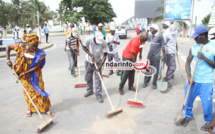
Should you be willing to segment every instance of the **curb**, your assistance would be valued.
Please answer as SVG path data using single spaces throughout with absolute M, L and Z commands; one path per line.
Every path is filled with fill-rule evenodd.
M 41 47 L 38 48 L 44 50 L 50 48 L 54 46 L 54 43 L 50 43 L 50 45 L 43 47 L 39 48 Z M 3 50 L 4 54 L 0 54 L 0 58 L 5 58 L 6 56 L 6 52 L 4 51 Z M 10 54 L 10 56 L 16 56 L 16 53 L 13 49 Z

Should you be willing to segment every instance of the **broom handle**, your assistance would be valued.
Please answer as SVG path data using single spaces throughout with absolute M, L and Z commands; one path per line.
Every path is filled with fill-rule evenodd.
M 80 68 L 79 60 L 79 56 L 78 54 L 77 59 L 78 68 L 79 76 L 79 83 L 81 83 Z
M 163 70 L 164 62 L 162 60 L 162 64 L 161 75 L 161 83 L 163 83 Z
M 139 75 L 140 71 L 138 71 L 137 74 L 137 80 L 136 91 L 134 100 L 138 99 L 137 98 L 138 87 L 139 81 Z M 140 63 L 140 60 L 139 61 Z
M 183 75 L 180 63 L 179 58 L 177 53 L 176 52 L 177 59 L 179 66 L 180 73 L 182 78 L 183 78 Z
M 101 77 L 100 72 L 97 72 L 98 75 L 101 81 L 105 92 L 110 103 L 112 108 L 113 111 L 114 109 L 114 107 L 110 98 L 107 91 L 103 81 Z M 96 69 L 98 68 L 96 62 L 94 62 Z
M 185 107 L 187 99 L 188 99 L 189 94 L 192 84 L 189 84 L 189 87 L 187 92 L 186 97 L 184 101 L 183 107 Z M 198 64 L 199 60 L 199 59 L 197 56 L 197 59 L 194 70 L 193 75 L 191 79 L 193 81 Z M 202 50 L 203 45 L 202 43 L 199 51 L 200 53 Z
M 19 80 L 18 76 L 14 69 L 14 67 L 12 70 L 14 73 L 19 82 L 24 90 L 29 99 L 33 105 L 41 119 L 42 120 L 44 120 L 42 116 L 41 115 L 41 114 L 36 106 L 28 93 L 22 83 L 21 80 Z

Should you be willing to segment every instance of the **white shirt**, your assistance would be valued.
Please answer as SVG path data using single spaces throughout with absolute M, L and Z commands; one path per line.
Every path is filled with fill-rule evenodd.
M 168 54 L 172 54 L 172 53 L 176 54 L 177 49 L 176 51 L 177 37 L 177 33 L 175 34 L 171 34 L 169 30 L 169 27 L 168 30 L 167 28 L 163 34 L 164 41 L 166 45 L 166 49 L 165 53 Z
M 32 33 L 32 29 L 29 27 L 30 28 L 26 28 L 27 35 L 28 34 L 30 34 L 30 30 Z
M 117 42 L 120 42 L 119 37 L 117 34 L 111 35 L 113 34 L 109 33 L 106 38 L 106 42 L 108 43 L 109 42 L 113 41 L 113 40 Z M 110 43 L 109 45 L 112 45 L 112 49 L 113 49 L 111 52 L 108 46 L 108 53 L 110 54 L 114 54 L 118 52 L 117 46 L 118 45 L 114 43 Z M 107 44 L 107 45 L 108 45 L 108 44 Z

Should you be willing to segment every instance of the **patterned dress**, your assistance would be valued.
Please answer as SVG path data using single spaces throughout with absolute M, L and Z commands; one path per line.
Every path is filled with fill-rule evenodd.
M 23 75 L 21 79 L 23 85 L 32 99 L 36 106 L 40 112 L 47 112 L 51 106 L 51 104 L 49 98 L 50 97 L 44 97 L 35 89 L 31 83 L 30 75 L 28 74 L 24 75 Z M 33 58 L 28 58 L 24 56 L 24 52 L 25 50 L 21 45 L 20 43 L 17 43 L 14 48 L 17 53 L 16 56 L 15 65 L 14 63 L 14 68 L 17 74 L 18 75 L 28 70 L 29 70 L 31 64 L 33 60 Z M 40 89 L 44 91 L 44 83 L 42 77 L 42 68 L 40 68 L 36 70 L 36 72 L 38 79 Z M 24 90 L 23 91 L 24 97 L 27 104 L 28 109 L 33 112 L 37 112 L 26 94 Z M 39 60 L 42 60 L 46 57 L 44 56 Z

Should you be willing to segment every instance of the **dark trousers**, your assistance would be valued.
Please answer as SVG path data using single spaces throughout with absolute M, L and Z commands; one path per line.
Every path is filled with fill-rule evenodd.
M 168 69 L 167 67 L 166 77 L 162 80 L 166 82 L 170 80 L 172 77 L 176 69 L 175 54 L 171 53 L 173 54 L 166 54 L 166 59 L 167 57 L 166 61 L 167 59 L 167 63 Z
M 150 61 L 150 65 L 156 68 L 156 73 L 154 74 L 153 83 L 152 81 L 153 85 L 157 85 L 156 82 L 157 82 L 158 74 L 159 69 L 160 61 L 155 61 L 151 60 L 153 61 L 149 60 Z M 144 84 L 146 84 L 146 85 L 150 82 L 151 78 L 151 76 L 145 76 L 144 80 Z
M 135 69 L 132 70 L 122 70 L 121 75 L 121 81 L 119 85 L 119 89 L 120 87 L 122 90 L 128 78 L 128 85 L 129 87 L 133 87 L 135 73 Z M 127 60 L 132 61 L 132 59 L 127 59 L 129 58 L 122 57 L 122 60 L 125 61 Z
M 46 34 L 46 44 L 48 41 L 48 35 L 50 34 L 46 33 L 45 36 Z

